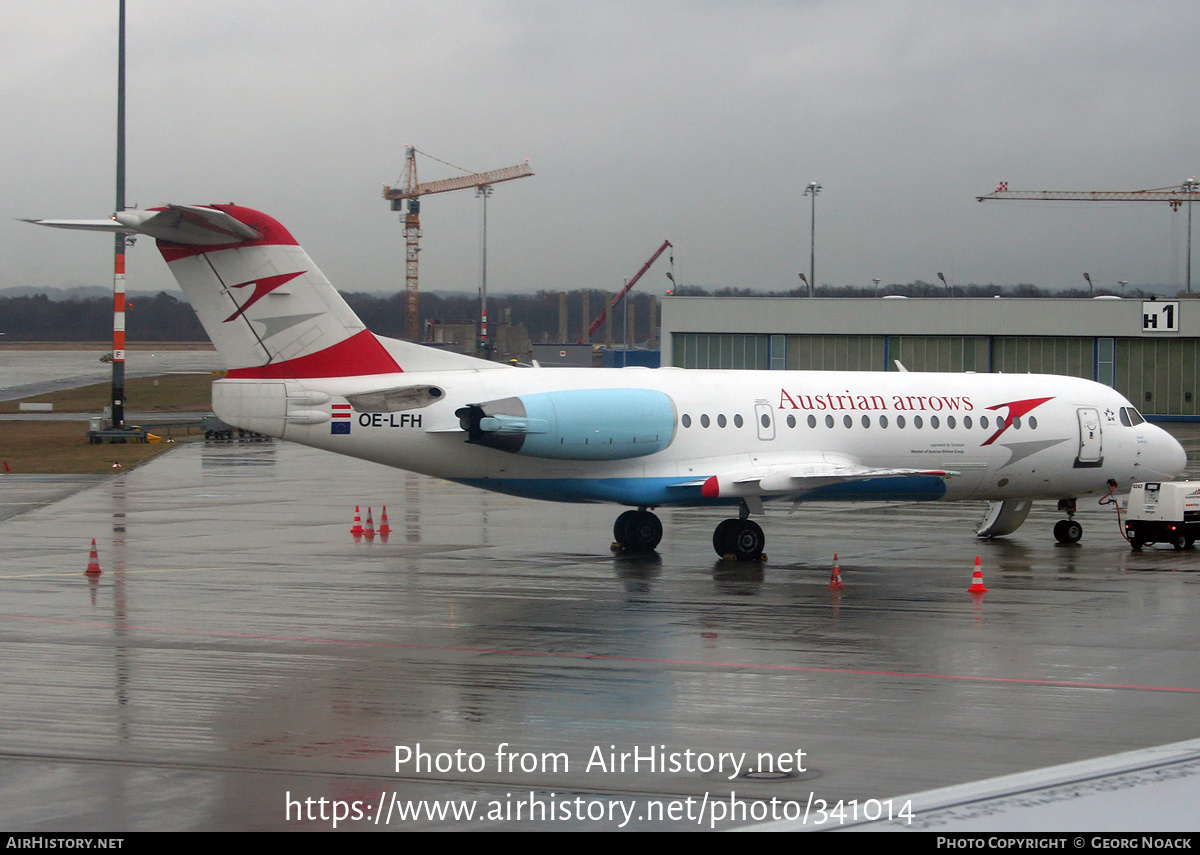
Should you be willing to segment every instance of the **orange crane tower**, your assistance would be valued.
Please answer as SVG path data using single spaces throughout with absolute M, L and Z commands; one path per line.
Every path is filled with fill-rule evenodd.
M 462 189 L 487 187 L 493 184 L 534 175 L 527 161 L 522 164 L 477 174 L 464 169 L 466 175 L 422 184 L 417 181 L 416 148 L 409 145 L 406 149 L 407 170 L 404 188 L 383 185 L 383 199 L 390 201 L 393 211 L 402 211 L 404 199 L 408 201 L 407 212 L 404 217 L 406 246 L 406 337 L 413 341 L 419 340 L 418 305 L 418 257 L 420 233 L 420 196 Z M 426 156 L 443 163 L 447 163 L 423 152 Z

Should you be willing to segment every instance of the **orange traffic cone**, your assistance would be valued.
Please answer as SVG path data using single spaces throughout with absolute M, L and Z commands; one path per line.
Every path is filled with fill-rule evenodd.
M 381 536 L 385 536 L 389 534 L 391 530 L 388 520 L 386 506 L 385 504 L 382 508 L 381 520 L 378 532 Z
M 374 527 L 371 508 L 369 506 L 368 510 L 366 523 L 363 534 L 369 539 L 373 539 L 376 533 Z
M 834 553 L 833 564 L 831 574 L 831 580 L 829 586 L 830 590 L 840 590 L 844 588 L 840 575 L 840 565 L 838 553 Z
M 350 531 L 351 534 L 357 537 L 362 535 L 364 531 L 361 523 L 359 506 L 356 505 L 354 515 L 354 523 Z
M 84 575 L 93 576 L 99 576 L 102 572 L 98 562 L 98 556 L 96 542 L 94 537 L 91 542 L 91 548 L 88 565 Z
M 988 589 L 984 586 L 981 568 L 981 559 L 978 555 L 976 558 L 972 584 L 967 590 L 970 593 L 986 593 Z

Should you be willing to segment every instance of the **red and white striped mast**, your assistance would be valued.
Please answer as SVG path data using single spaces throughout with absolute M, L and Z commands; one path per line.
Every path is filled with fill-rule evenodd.
M 119 232 L 114 235 L 114 309 L 112 363 L 112 395 L 111 418 L 112 428 L 125 429 L 125 252 L 127 236 Z M 118 86 L 117 111 L 116 192 L 116 212 L 125 211 L 125 0 L 120 0 L 119 7 Z

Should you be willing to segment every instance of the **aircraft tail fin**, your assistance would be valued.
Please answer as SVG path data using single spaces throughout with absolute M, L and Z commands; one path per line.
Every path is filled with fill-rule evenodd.
M 280 379 L 390 374 L 405 371 L 489 366 L 486 362 L 454 354 L 443 354 L 406 342 L 379 338 L 370 332 L 290 233 L 274 219 L 258 211 L 230 204 L 203 206 L 170 205 L 152 210 L 119 212 L 107 221 L 42 220 L 35 223 L 57 227 L 143 234 L 156 238 L 159 250 L 229 369 L 229 378 Z

